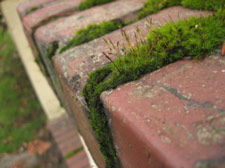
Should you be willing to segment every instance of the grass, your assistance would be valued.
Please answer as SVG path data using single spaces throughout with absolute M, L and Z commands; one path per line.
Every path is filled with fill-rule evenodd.
M 8 33 L 0 26 L 0 153 L 14 152 L 18 150 L 24 142 L 28 142 L 34 139 L 39 129 L 45 124 L 46 118 L 42 111 L 41 107 L 32 89 L 31 90 L 31 85 L 27 77 L 22 64 L 19 58 L 14 45 Z
M 116 1 L 114 0 L 86 0 L 82 2 L 81 2 L 78 8 L 80 10 L 84 10 L 92 7 L 95 6 L 111 2 Z
M 119 22 L 113 21 L 106 21 L 99 24 L 91 24 L 86 27 L 76 31 L 75 34 L 74 38 L 73 38 L 65 45 L 61 48 L 59 52 L 61 53 L 68 49 L 90 41 L 97 38 L 109 33 L 119 28 L 124 26 L 126 23 Z
M 151 72 L 171 63 L 181 59 L 187 56 L 189 56 L 194 59 L 203 59 L 208 53 L 216 48 L 225 41 L 225 10 L 220 10 L 216 15 L 205 18 L 193 18 L 175 23 L 170 23 L 157 29 L 151 31 L 147 37 L 147 40 L 140 42 L 135 48 L 131 45 L 125 32 L 122 33 L 126 40 L 128 45 L 126 48 L 125 55 L 115 60 L 114 63 L 98 69 L 94 72 L 90 73 L 88 81 L 83 91 L 84 96 L 90 111 L 90 123 L 100 144 L 100 148 L 105 158 L 108 168 L 112 168 L 120 167 L 115 148 L 113 144 L 112 137 L 106 116 L 104 110 L 103 105 L 100 100 L 100 96 L 103 91 L 114 89 L 120 85 L 131 81 L 136 80 L 145 74 Z M 109 55 L 105 54 L 106 58 L 111 59 Z

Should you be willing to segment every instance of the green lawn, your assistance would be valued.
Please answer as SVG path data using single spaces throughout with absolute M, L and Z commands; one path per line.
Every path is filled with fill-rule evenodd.
M 26 75 L 25 71 L 16 51 L 16 48 L 11 39 L 8 33 L 0 26 L 0 153 L 4 153 L 13 152 L 19 149 L 21 145 L 25 142 L 31 141 L 35 136 L 40 128 L 45 124 L 46 118 L 37 99 L 29 81 Z

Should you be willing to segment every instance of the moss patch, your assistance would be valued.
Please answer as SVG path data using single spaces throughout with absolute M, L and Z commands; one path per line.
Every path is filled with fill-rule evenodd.
M 224 7 L 224 0 L 213 0 L 215 1 L 207 0 L 198 0 L 200 1 L 192 0 L 147 0 L 144 5 L 144 7 L 140 13 L 139 11 L 139 16 L 136 18 L 132 20 L 124 21 L 113 21 L 115 20 L 102 22 L 101 24 L 91 24 L 86 27 L 76 31 L 75 34 L 74 38 L 73 38 L 65 45 L 60 49 L 59 53 L 61 53 L 69 49 L 70 48 L 83 44 L 100 37 L 122 27 L 126 26 L 151 14 L 156 13 L 161 10 L 165 8 L 177 5 L 183 5 L 184 7 L 197 9 L 212 10 L 216 11 L 219 8 Z
M 83 147 L 79 147 L 79 148 L 69 153 L 64 156 L 64 159 L 68 159 L 74 156 L 83 150 Z
M 225 0 L 147 0 L 144 5 L 144 9 L 139 13 L 139 18 L 142 18 L 149 15 L 157 12 L 163 9 L 168 7 L 177 5 L 181 5 L 188 8 L 198 9 L 207 10 L 217 11 L 220 8 L 224 7 L 225 2 L 223 1 Z
M 33 12 L 41 8 L 41 6 L 33 6 L 32 8 L 28 9 L 25 13 L 25 15 L 28 15 Z
M 78 8 L 80 10 L 84 10 L 92 7 L 95 6 L 107 3 L 114 1 L 116 0 L 86 0 L 83 2 L 81 2 Z
M 139 14 L 139 18 L 144 18 L 144 17 L 157 12 L 163 9 L 168 7 L 177 5 L 181 5 L 181 0 L 147 0 L 144 4 L 144 8 Z
M 48 59 L 52 61 L 52 58 L 55 54 L 58 48 L 59 47 L 58 42 L 54 42 L 50 44 L 47 49 L 47 57 L 50 58 Z
M 75 46 L 77 46 L 81 44 L 85 43 L 102 36 L 111 32 L 121 27 L 125 26 L 126 23 L 115 21 L 106 21 L 99 24 L 91 24 L 86 27 L 76 31 L 75 34 L 74 38 L 72 39 L 65 45 L 60 49 L 60 53 L 61 53 L 66 50 Z
M 182 5 L 185 7 L 196 9 L 209 10 L 216 11 L 221 8 L 224 8 L 225 2 L 224 0 L 182 0 Z
M 85 98 L 90 111 L 90 123 L 100 144 L 100 148 L 105 158 L 108 168 L 120 167 L 118 159 L 116 155 L 116 151 L 113 144 L 112 137 L 108 124 L 107 118 L 104 111 L 103 105 L 100 100 L 100 96 L 102 92 L 110 89 L 114 89 L 119 85 L 126 83 L 130 81 L 136 80 L 145 74 L 151 72 L 171 63 L 181 59 L 188 55 L 192 58 L 202 59 L 208 53 L 224 42 L 225 36 L 225 10 L 220 10 L 216 15 L 205 18 L 191 18 L 187 20 L 176 23 L 170 23 L 149 33 L 146 41 L 141 43 L 135 47 L 129 47 L 130 49 L 126 51 L 126 55 L 115 60 L 114 64 L 110 64 L 104 67 L 100 68 L 96 71 L 89 74 L 89 78 L 83 92 Z

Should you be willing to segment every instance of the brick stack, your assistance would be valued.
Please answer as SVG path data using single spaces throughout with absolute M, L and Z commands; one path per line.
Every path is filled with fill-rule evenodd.
M 217 165 L 225 164 L 219 156 L 224 156 L 224 132 L 221 131 L 224 127 L 225 97 L 218 93 L 224 92 L 225 59 L 219 57 L 207 59 L 199 64 L 186 60 L 180 61 L 146 76 L 139 80 L 119 87 L 115 90 L 102 93 L 101 99 L 110 118 L 114 141 L 121 163 L 123 167 L 172 167 L 199 167 L 212 164 Z M 105 167 L 105 161 L 88 120 L 89 113 L 87 105 L 82 94 L 82 90 L 86 84 L 89 73 L 109 63 L 102 53 L 110 51 L 103 39 L 110 39 L 114 44 L 118 41 L 122 44 L 124 40 L 119 29 L 115 31 L 97 39 L 73 48 L 69 49 L 61 54 L 55 54 L 54 58 L 49 58 L 47 51 L 52 44 L 56 43 L 60 46 L 64 45 L 73 37 L 76 30 L 85 27 L 89 24 L 118 19 L 123 20 L 134 18 L 143 7 L 143 0 L 119 0 L 78 12 L 77 7 L 82 0 L 42 0 L 33 0 L 20 5 L 18 9 L 27 36 L 35 54 L 40 53 L 49 74 L 49 80 L 69 113 L 75 119 L 77 128 L 84 139 L 95 161 L 100 168 Z M 124 29 L 131 38 L 131 42 L 135 44 L 133 33 L 138 26 L 145 36 L 148 32 L 148 20 L 152 20 L 153 27 L 158 27 L 172 20 L 176 21 L 193 16 L 205 16 L 209 13 L 182 8 L 184 7 L 175 6 L 161 11 L 126 27 Z M 60 130 L 55 129 L 60 122 L 65 122 L 65 118 L 49 127 L 64 154 L 80 146 L 71 135 L 76 135 L 74 128 L 70 123 L 68 129 L 60 128 Z M 70 163 L 75 163 L 77 159 L 71 159 Z M 81 152 L 78 157 L 84 158 Z M 208 73 L 206 78 L 203 73 Z

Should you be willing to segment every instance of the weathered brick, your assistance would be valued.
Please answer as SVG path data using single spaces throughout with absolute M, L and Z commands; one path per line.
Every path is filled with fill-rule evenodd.
M 81 143 L 76 142 L 75 144 L 75 142 L 70 145 L 72 146 L 65 147 L 63 148 L 59 146 L 60 150 L 61 148 L 62 153 L 64 156 L 69 153 L 70 153 L 79 148 L 83 146 L 79 144 Z
M 78 5 L 84 0 L 64 0 L 62 1 L 57 1 L 46 6 L 28 15 L 23 18 L 23 24 L 26 30 L 27 31 L 31 34 L 35 28 L 36 28 L 42 24 L 55 18 L 56 17 L 67 15 L 70 13 L 75 12 Z
M 82 151 L 80 152 L 71 158 L 67 159 L 67 164 L 69 168 L 89 168 L 90 166 L 88 160 L 84 151 Z
M 57 143 L 61 143 L 65 141 L 67 139 L 73 138 L 73 137 L 78 135 L 76 129 L 72 130 L 71 130 L 64 132 L 65 133 L 61 136 L 59 136 L 55 137 L 55 139 Z
M 115 45 L 119 40 L 121 47 L 124 42 L 124 38 L 123 38 L 119 30 L 117 30 L 101 38 L 92 41 L 83 45 L 74 48 L 67 51 L 60 55 L 57 55 L 54 60 L 55 67 L 61 82 L 64 89 L 65 96 L 70 105 L 77 123 L 80 132 L 83 136 L 86 143 L 95 160 L 100 167 L 104 167 L 104 163 L 103 158 L 100 154 L 99 147 L 92 130 L 88 122 L 88 108 L 82 95 L 82 90 L 85 85 L 88 76 L 87 74 L 95 70 L 100 67 L 109 63 L 109 60 L 105 58 L 102 53 L 103 51 L 107 53 L 109 50 L 104 41 L 103 38 L 107 39 L 111 39 Z M 150 16 L 146 19 L 148 20 L 152 19 L 153 26 L 157 27 L 170 21 L 171 17 L 175 21 L 179 20 L 179 18 L 183 19 L 191 16 L 196 16 L 207 15 L 207 13 L 183 8 L 184 7 L 173 7 L 164 10 L 156 14 Z M 148 32 L 147 27 L 149 26 L 147 21 L 144 19 L 124 28 L 129 36 L 131 36 L 131 42 L 135 45 L 135 39 L 133 35 L 137 26 L 141 29 L 143 35 L 146 35 Z
M 60 19 L 56 21 L 41 27 L 37 29 L 36 33 L 35 34 L 35 38 L 39 46 L 39 50 L 44 50 L 48 44 L 49 44 L 55 41 L 59 41 L 66 42 L 74 36 L 74 31 L 82 28 L 85 27 L 90 24 L 96 24 L 100 23 L 104 21 L 116 19 L 121 18 L 121 19 L 126 17 L 131 14 L 136 12 L 141 9 L 143 5 L 140 1 L 136 0 L 125 0 L 123 1 L 117 1 L 103 5 L 94 7 L 84 11 L 75 14 L 65 18 Z
M 41 8 L 42 7 L 47 4 L 51 2 L 57 1 L 59 0 L 31 0 L 33 1 L 28 0 L 23 3 L 19 4 L 18 8 L 17 6 L 17 10 L 18 12 L 20 17 L 22 18 L 26 15 L 28 11 L 35 7 Z
M 72 137 L 68 139 L 67 139 L 64 141 L 59 145 L 61 149 L 65 151 L 72 147 L 73 149 L 71 150 L 74 150 L 80 147 L 82 147 L 82 145 L 78 136 L 74 137 L 76 136 Z M 68 153 L 67 151 L 66 153 Z
M 103 5 L 92 8 L 72 15 L 67 17 L 62 18 L 40 27 L 37 29 L 34 36 L 35 36 L 36 43 L 41 54 L 43 60 L 47 69 L 50 78 L 57 94 L 66 109 L 67 109 L 68 113 L 71 113 L 70 107 L 69 107 L 67 102 L 66 102 L 62 92 L 63 92 L 52 64 L 51 58 L 48 58 L 48 54 L 47 51 L 49 46 L 52 42 L 57 41 L 66 41 L 74 36 L 74 31 L 87 25 L 91 23 L 99 23 L 105 20 L 108 20 L 121 18 L 125 18 L 132 15 L 142 8 L 143 4 L 138 0 L 127 0 L 125 1 L 117 1 Z
M 160 167 L 187 168 L 194 167 L 198 168 L 207 167 L 224 167 L 225 159 L 225 135 L 224 131 L 225 125 L 225 92 L 224 88 L 225 82 L 225 58 L 217 54 L 202 61 L 195 62 L 187 59 L 179 61 L 157 71 L 147 75 L 136 81 L 123 85 L 112 91 L 102 93 L 101 98 L 109 117 L 114 139 L 123 167 L 127 167 L 134 168 L 138 167 L 147 168 L 151 166 L 155 168 Z
M 76 128 L 71 119 L 67 116 L 63 116 L 58 119 L 54 121 L 52 121 L 48 123 L 48 127 L 63 156 L 64 156 L 73 151 L 82 147 L 82 144 L 78 135 L 78 133 L 76 130 Z M 74 155 L 69 159 L 68 160 L 70 164 L 69 166 L 68 164 L 68 168 L 72 168 L 74 167 L 79 168 L 83 168 L 84 165 L 89 165 L 89 161 L 87 156 L 85 152 L 83 151 L 79 152 L 82 154 L 78 155 Z M 73 126 L 73 130 L 71 130 L 71 125 Z M 81 159 L 81 161 L 78 160 Z M 72 160 L 72 164 L 71 162 Z

